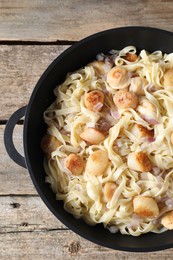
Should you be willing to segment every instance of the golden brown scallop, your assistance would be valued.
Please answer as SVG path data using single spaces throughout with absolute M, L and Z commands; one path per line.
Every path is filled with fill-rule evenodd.
M 164 88 L 171 87 L 173 87 L 173 68 L 168 70 L 167 70 L 164 75 L 163 78 L 163 82 Z
M 154 136 L 154 132 L 153 130 L 149 130 L 145 127 L 139 124 L 134 124 L 134 125 L 131 129 L 131 133 L 133 134 L 138 138 L 153 138 Z
M 74 175 L 81 175 L 84 169 L 84 162 L 82 157 L 76 154 L 71 154 L 66 158 L 65 162 L 65 165 L 68 170 Z
M 173 131 L 170 136 L 171 143 L 173 146 Z
M 106 182 L 103 187 L 103 199 L 105 203 L 106 201 L 106 203 L 110 201 L 112 198 L 116 189 L 117 189 L 117 184 L 114 182 Z
M 128 154 L 127 159 L 127 163 L 129 168 L 136 171 L 145 172 L 151 171 L 152 167 L 151 161 L 150 161 L 148 157 L 144 152 L 140 151 L 141 152 L 130 152 L 132 153 Z
M 61 144 L 61 142 L 54 136 L 46 134 L 42 139 L 41 142 L 41 148 L 45 153 L 50 154 L 58 148 Z
M 80 135 L 81 139 L 82 139 L 88 143 L 91 144 L 99 144 L 101 142 L 105 139 L 105 135 L 100 131 L 94 128 L 86 128 Z
M 143 119 L 149 123 L 150 124 L 154 124 L 154 125 L 159 123 L 157 113 L 157 109 L 155 105 L 150 101 L 146 99 L 142 99 L 144 100 L 141 100 L 140 105 L 138 107 L 138 111 Z
M 144 91 L 144 86 L 148 85 L 147 84 L 147 80 L 143 78 L 139 77 L 133 77 L 131 80 L 131 81 L 130 85 L 129 90 L 137 95 L 139 95 L 140 96 L 145 94 Z
M 128 71 L 124 68 L 117 66 L 114 67 L 108 72 L 107 77 L 107 82 L 112 88 L 117 89 L 123 89 L 127 87 L 130 83 L 130 77 Z
M 127 53 L 125 57 L 126 60 L 130 62 L 135 62 L 137 60 L 138 56 L 134 53 Z
M 102 92 L 98 90 L 95 90 L 91 91 L 85 94 L 85 98 L 84 101 L 86 108 L 94 112 L 100 111 L 101 110 L 104 103 L 104 96 L 103 92 Z
M 103 61 L 94 61 L 90 63 L 89 62 L 88 66 L 93 66 L 94 70 L 95 68 L 96 73 L 98 76 L 102 76 L 106 75 L 111 68 L 113 66 L 110 64 L 108 64 Z
M 148 109 L 148 113 L 152 112 L 156 113 L 157 111 L 157 110 L 154 104 L 148 100 L 146 99 L 144 99 L 142 100 L 140 105 L 144 108 L 145 108 L 147 112 Z
M 113 100 L 114 102 L 117 107 L 118 108 L 122 109 L 131 108 L 135 109 L 138 105 L 138 97 L 132 92 L 125 90 L 120 90 L 116 92 L 113 98 Z
M 173 211 L 171 211 L 167 213 L 162 217 L 161 222 L 161 224 L 168 229 L 171 230 L 173 229 Z
M 88 158 L 86 165 L 86 171 L 90 174 L 96 176 L 103 175 L 103 174 L 107 167 L 108 163 L 108 153 L 106 151 L 102 150 L 96 150 L 98 151 L 94 151 Z
M 133 200 L 133 205 L 134 213 L 140 217 L 147 218 L 154 218 L 158 216 L 159 214 L 159 209 L 157 203 L 156 203 L 155 199 L 154 199 L 150 197 L 140 196 L 136 196 Z

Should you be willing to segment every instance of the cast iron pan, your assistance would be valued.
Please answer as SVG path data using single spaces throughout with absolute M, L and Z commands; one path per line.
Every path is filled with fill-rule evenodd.
M 93 227 L 88 225 L 81 220 L 77 220 L 63 209 L 63 202 L 55 200 L 55 195 L 51 190 L 48 184 L 45 183 L 45 172 L 43 166 L 43 154 L 40 148 L 40 141 L 46 130 L 46 127 L 43 121 L 43 112 L 54 100 L 53 89 L 64 80 L 67 73 L 72 72 L 95 59 L 96 55 L 101 52 L 106 53 L 112 49 L 121 49 L 126 46 L 131 45 L 136 46 L 138 50 L 145 49 L 149 51 L 160 50 L 167 53 L 173 52 L 173 33 L 159 29 L 142 27 L 125 27 L 121 28 L 112 29 L 95 34 L 80 41 L 65 51 L 59 57 L 58 56 L 46 70 L 38 82 L 34 90 L 27 106 L 20 109 L 13 114 L 7 123 L 4 135 L 4 140 L 7 152 L 12 159 L 20 165 L 27 168 L 30 174 L 32 180 L 40 196 L 52 213 L 64 224 L 69 228 L 81 236 L 91 241 L 100 245 L 119 250 L 136 252 L 139 251 L 143 252 L 161 250 L 172 247 L 173 245 L 173 232 L 169 231 L 159 234 L 150 233 L 136 237 L 118 234 L 112 234 L 100 224 Z M 25 115 L 23 140 L 24 148 L 24 158 L 17 152 L 13 144 L 12 136 L 14 127 L 17 121 Z

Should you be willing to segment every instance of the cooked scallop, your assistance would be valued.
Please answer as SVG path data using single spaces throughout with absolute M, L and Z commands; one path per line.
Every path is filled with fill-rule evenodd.
M 172 86 L 173 88 L 173 68 L 168 70 L 167 70 L 164 75 L 163 78 L 163 84 L 165 88 L 170 87 Z
M 41 148 L 45 153 L 50 154 L 58 148 L 61 144 L 61 143 L 55 136 L 49 135 L 48 134 L 44 136 L 41 141 Z
M 126 60 L 130 62 L 135 62 L 136 61 L 138 57 L 137 56 L 135 53 L 127 53 L 125 57 Z
M 140 105 L 147 110 L 149 111 L 147 112 L 152 112 L 156 113 L 157 111 L 157 110 L 154 104 L 148 100 L 146 99 L 142 99 L 141 104 Z
M 150 161 L 148 157 L 144 152 L 140 151 L 141 152 L 133 152 L 129 154 L 128 153 L 127 159 L 127 163 L 129 168 L 136 171 L 145 172 L 151 171 L 152 167 L 151 161 Z
M 141 138 L 153 138 L 154 136 L 154 132 L 153 130 L 149 130 L 145 127 L 139 124 L 134 124 L 134 125 L 131 129 L 131 133 L 136 136 L 136 137 L 140 139 Z
M 91 91 L 85 94 L 85 98 L 84 101 L 86 108 L 94 112 L 100 111 L 102 108 L 104 101 L 104 96 L 103 92 L 102 92 L 98 90 L 95 90 Z
M 103 187 L 103 199 L 105 203 L 106 201 L 106 203 L 110 201 L 112 198 L 116 189 L 117 189 L 117 184 L 114 182 L 106 182 Z
M 133 77 L 131 80 L 131 81 L 130 85 L 129 90 L 137 95 L 144 95 L 144 86 L 148 85 L 147 84 L 147 83 L 146 79 L 143 78 L 143 79 L 140 77 Z
M 102 175 L 105 171 L 107 167 L 108 163 L 108 153 L 106 151 L 102 150 L 96 150 L 98 151 L 94 151 L 88 158 L 86 165 L 86 171 L 90 174 L 96 176 Z
M 158 124 L 157 110 L 156 107 L 153 103 L 146 99 L 143 99 L 142 101 L 141 99 L 140 106 L 138 106 L 138 111 L 143 119 L 146 121 L 150 124 Z
M 125 90 L 120 90 L 116 92 L 113 98 L 113 100 L 115 104 L 117 107 L 118 108 L 124 109 L 128 108 L 132 108 L 135 109 L 138 105 L 138 97 L 133 93 L 129 91 Z
M 129 86 L 130 82 L 130 77 L 128 71 L 124 68 L 117 66 L 115 67 L 114 67 L 108 72 L 107 77 L 107 82 L 112 88 L 117 89 L 123 89 Z
M 173 146 L 173 131 L 170 136 L 171 143 Z
M 173 211 L 171 211 L 167 213 L 162 217 L 161 222 L 161 224 L 168 229 L 171 230 L 173 229 Z
M 96 129 L 94 128 L 89 128 L 91 127 L 87 128 L 80 134 L 80 136 L 82 139 L 90 144 L 99 144 L 101 142 L 105 139 L 105 135 L 103 133 Z
M 65 165 L 68 170 L 74 175 L 79 175 L 83 172 L 84 168 L 84 162 L 82 157 L 76 154 L 71 154 L 66 158 L 65 163 Z
M 94 70 L 95 68 L 96 74 L 98 74 L 99 76 L 103 76 L 107 74 L 110 70 L 112 66 L 111 64 L 106 63 L 103 61 L 94 61 L 90 63 L 89 62 L 88 66 L 93 66 Z
M 154 218 L 158 216 L 159 214 L 159 209 L 157 203 L 156 203 L 155 199 L 154 199 L 150 197 L 140 196 L 136 196 L 133 200 L 133 205 L 134 213 L 140 217 L 147 218 Z

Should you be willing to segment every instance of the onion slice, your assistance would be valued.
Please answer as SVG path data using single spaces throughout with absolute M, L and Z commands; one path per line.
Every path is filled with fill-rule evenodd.
M 143 119 L 150 124 L 157 125 L 159 124 L 159 121 L 153 118 L 147 118 L 146 115 Z
M 103 103 L 99 102 L 94 106 L 94 110 L 96 111 L 100 111 L 103 106 Z
M 148 142 L 151 143 L 155 141 L 155 138 L 153 137 L 148 137 Z
M 117 120 L 121 119 L 120 118 L 120 115 L 118 111 L 116 110 L 112 111 L 112 109 L 110 112 L 113 118 Z
M 102 53 L 98 53 L 100 54 L 97 54 L 96 59 L 98 61 L 103 61 L 104 60 L 104 56 L 106 56 Z
M 146 180 L 148 176 L 146 172 L 142 172 L 140 175 L 140 176 L 142 180 Z
M 117 141 L 117 145 L 118 147 L 122 147 L 122 142 L 119 138 Z
M 151 124 L 156 125 L 160 123 L 155 119 L 148 119 L 148 122 Z
M 119 228 L 115 226 L 112 226 L 108 227 L 107 225 L 107 229 L 112 233 L 117 233 L 119 230 Z
M 90 122 L 86 124 L 86 127 L 89 128 L 95 128 L 95 122 Z
M 165 203 L 167 207 L 172 208 L 173 208 L 173 200 L 170 198 L 166 200 Z
M 104 121 L 102 120 L 99 126 L 99 130 L 105 132 L 109 130 L 112 126 L 110 122 Z
M 156 176 L 160 174 L 160 169 L 158 167 L 154 166 L 152 167 L 153 173 L 155 176 Z

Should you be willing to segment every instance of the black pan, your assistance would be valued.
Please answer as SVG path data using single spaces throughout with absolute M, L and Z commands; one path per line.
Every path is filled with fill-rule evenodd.
M 173 246 L 173 232 L 169 231 L 159 234 L 150 233 L 136 237 L 118 234 L 112 234 L 100 224 L 93 227 L 88 225 L 81 220 L 77 220 L 63 209 L 63 202 L 55 200 L 55 195 L 51 190 L 48 184 L 45 183 L 45 172 L 43 166 L 43 154 L 40 148 L 40 141 L 46 130 L 46 127 L 43 121 L 43 112 L 54 100 L 53 89 L 64 80 L 67 73 L 72 72 L 95 59 L 96 55 L 101 52 L 106 53 L 112 49 L 121 49 L 126 46 L 131 45 L 136 46 L 138 50 L 145 49 L 149 51 L 160 50 L 167 53 L 173 52 L 173 33 L 159 29 L 142 27 L 126 27 L 107 30 L 88 37 L 80 41 L 65 51 L 59 57 L 58 56 L 46 70 L 38 82 L 34 90 L 27 106 L 15 112 L 9 120 L 6 127 L 4 137 L 5 145 L 8 153 L 12 159 L 20 165 L 27 168 L 30 174 L 32 180 L 40 196 L 51 212 L 64 224 L 69 228 L 81 236 L 97 244 L 114 249 L 126 251 L 145 251 L 143 252 L 151 251 L 162 250 Z M 12 137 L 13 129 L 16 123 L 25 114 L 23 142 L 24 146 L 24 154 L 25 158 L 18 154 L 13 144 Z

